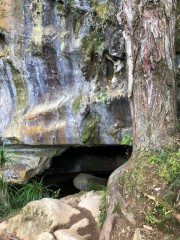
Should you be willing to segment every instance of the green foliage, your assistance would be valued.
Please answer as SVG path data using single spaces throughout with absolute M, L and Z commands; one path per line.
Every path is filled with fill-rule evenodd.
M 132 145 L 133 142 L 132 135 L 131 135 L 128 133 L 127 132 L 123 138 L 122 137 L 121 144 L 126 145 Z
M 91 180 L 88 180 L 88 182 L 87 187 L 88 191 L 94 190 L 95 191 L 103 191 L 105 188 L 106 187 L 102 185 L 97 183 L 98 182 L 93 181 L 93 178 L 91 182 Z
M 136 184 L 136 182 L 131 179 L 133 178 L 129 178 L 128 174 L 125 173 L 123 176 L 123 182 L 126 186 L 127 192 L 130 193 Z
M 91 14 L 93 17 L 95 24 L 95 28 L 94 30 L 98 32 L 98 31 L 102 31 L 102 33 L 107 26 L 108 26 L 108 22 L 115 22 L 115 20 L 114 18 L 116 14 L 115 13 L 115 6 L 112 1 L 108 0 L 106 2 L 100 3 L 96 0 L 92 0 L 90 1 L 91 7 Z
M 0 217 L 3 217 L 17 211 L 26 205 L 29 201 L 39 200 L 46 197 L 49 198 L 58 198 L 60 190 L 54 191 L 50 189 L 50 186 L 46 187 L 43 184 L 43 180 L 42 178 L 39 182 L 38 180 L 34 180 L 30 182 L 25 183 L 21 186 L 16 187 L 11 184 L 7 183 L 4 179 L 0 179 L 1 190 L 0 209 Z
M 107 215 L 106 210 L 106 202 L 107 192 L 107 188 L 103 186 L 102 187 L 101 196 L 100 200 L 99 209 L 100 212 L 98 218 L 98 224 L 101 229 L 103 225 Z
M 16 190 L 17 190 L 16 187 L 15 187 L 7 182 L 6 179 L 5 180 L 3 176 L 0 179 L 0 212 L 0 217 L 2 217 L 6 216 L 12 212 L 17 211 L 17 203 L 15 202 Z
M 94 31 L 90 33 L 87 37 L 83 38 L 82 42 L 82 46 L 85 51 L 87 52 L 96 51 L 97 48 L 103 43 L 104 37 L 102 32 L 98 32 Z
M 33 180 L 30 182 L 25 183 L 21 186 L 16 187 L 12 184 L 7 182 L 7 181 L 4 176 L 2 169 L 2 168 L 6 162 L 6 164 L 10 162 L 12 162 L 12 160 L 8 158 L 4 145 L 0 151 L 0 169 L 1 173 L 0 182 L 0 217 L 4 217 L 17 211 L 29 202 L 35 200 L 39 200 L 45 197 L 57 198 L 59 195 L 60 190 L 54 191 L 50 189 L 50 186 L 46 187 L 43 184 L 43 180 L 42 178 L 39 182 L 38 180 Z
M 5 148 L 3 143 L 3 146 L 1 150 L 0 151 L 0 168 L 1 170 L 4 164 L 5 164 L 8 159 L 7 158 Z
M 3 174 L 2 177 L 0 179 L 0 191 L 1 199 L 4 203 L 5 206 L 8 206 L 9 205 L 9 201 L 10 197 L 8 185 L 7 181 L 5 180 Z
M 47 198 L 51 197 L 53 198 L 57 198 L 59 195 L 60 190 L 58 190 L 54 192 L 53 190 L 49 189 L 49 187 L 45 187 L 43 184 L 43 179 L 39 180 L 41 181 L 35 180 L 34 180 L 31 182 L 24 183 L 22 187 L 18 190 L 16 194 L 17 194 L 16 201 L 19 207 L 22 207 L 28 203 L 28 202 L 36 200 L 39 200 L 46 197 Z
M 173 183 L 175 180 L 179 178 L 180 174 L 180 152 L 175 152 L 170 150 L 168 146 L 167 148 L 162 150 L 159 152 L 152 154 L 147 153 L 148 159 L 149 157 L 149 162 L 158 166 L 157 170 L 159 174 L 163 179 L 169 183 Z
M 10 162 L 11 163 L 12 161 L 7 155 L 4 144 L 3 145 L 0 151 L 0 170 L 1 174 L 0 181 L 0 216 L 5 214 L 8 210 L 11 204 L 12 196 L 14 195 L 13 188 L 10 187 L 5 178 L 3 173 L 2 169 L 4 165 Z
M 151 210 L 146 212 L 146 216 L 145 218 L 147 223 L 162 229 L 170 230 L 170 225 L 175 224 L 176 224 L 176 222 L 174 218 L 172 213 L 172 209 L 171 209 L 162 202 L 158 201 L 155 201 L 154 205 Z
M 97 102 L 103 102 L 108 101 L 108 95 L 107 91 L 102 91 L 97 98 Z

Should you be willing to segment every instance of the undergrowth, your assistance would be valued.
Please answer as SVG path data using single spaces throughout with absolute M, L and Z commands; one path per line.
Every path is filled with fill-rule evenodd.
M 29 201 L 39 200 L 46 197 L 57 198 L 59 197 L 60 189 L 56 191 L 53 191 L 53 190 L 49 188 L 52 186 L 44 186 L 43 183 L 43 179 L 39 180 L 38 179 L 30 181 L 27 182 L 21 185 L 17 185 L 7 182 L 7 180 L 4 175 L 2 169 L 5 163 L 6 164 L 7 164 L 12 161 L 12 160 L 7 157 L 6 151 L 4 145 L 0 151 L 0 170 L 1 174 L 0 181 L 0 218 L 13 214 L 19 210 L 26 205 Z
M 130 203 L 135 206 L 133 210 L 139 222 L 143 220 L 148 224 L 153 226 L 159 228 L 164 231 L 171 232 L 175 229 L 179 221 L 180 201 L 180 151 L 173 151 L 168 145 L 166 148 L 159 151 L 150 152 L 146 151 L 142 151 L 131 163 L 129 167 L 126 169 L 123 178 L 123 194 Z
M 99 228 L 102 228 L 103 225 L 107 215 L 106 208 L 106 202 L 107 192 L 107 188 L 103 186 L 102 187 L 102 188 L 100 192 L 101 194 L 100 202 L 99 207 L 99 211 L 98 222 Z

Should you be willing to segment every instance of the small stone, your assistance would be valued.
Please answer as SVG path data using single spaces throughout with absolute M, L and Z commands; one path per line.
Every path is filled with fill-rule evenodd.
M 133 240 L 141 240 L 142 239 L 141 236 L 140 229 L 138 227 L 135 231 L 134 235 Z
M 100 185 L 106 186 L 107 182 L 107 179 L 101 178 L 96 177 L 90 174 L 81 173 L 76 176 L 76 177 L 73 181 L 74 186 L 78 189 L 81 190 L 87 191 L 92 190 L 97 190 L 98 186 L 102 186 Z
M 147 225 L 143 225 L 143 227 L 147 230 L 148 230 L 152 231 L 153 229 L 153 228 Z

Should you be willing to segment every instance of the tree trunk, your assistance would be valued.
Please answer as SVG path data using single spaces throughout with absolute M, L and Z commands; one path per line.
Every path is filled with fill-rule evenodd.
M 128 72 L 128 91 L 131 107 L 131 111 L 133 122 L 133 147 L 135 151 L 143 147 L 150 150 L 163 148 L 167 143 L 173 145 L 177 119 L 176 108 L 176 95 L 175 72 L 175 59 L 174 42 L 175 34 L 176 12 L 176 0 L 123 0 L 121 11 L 118 17 L 124 29 L 123 33 L 126 43 L 126 48 Z
M 122 2 L 118 19 L 123 28 L 123 32 L 126 44 L 127 67 L 128 87 L 128 94 L 130 101 L 133 124 L 133 158 L 130 160 L 135 162 L 138 151 L 143 148 L 150 150 L 160 149 L 168 145 L 175 146 L 176 125 L 177 121 L 176 106 L 175 59 L 174 42 L 175 34 L 176 12 L 176 0 L 122 0 Z M 114 210 L 116 205 L 119 204 L 121 212 L 124 216 L 132 225 L 136 223 L 130 209 L 127 209 L 126 202 L 121 195 L 120 190 L 121 179 L 124 171 L 128 167 L 128 163 L 124 166 L 122 166 L 111 175 L 108 184 L 108 192 L 109 190 L 108 200 L 107 217 L 102 230 L 100 240 L 107 240 L 111 239 L 111 234 L 116 222 L 117 215 Z

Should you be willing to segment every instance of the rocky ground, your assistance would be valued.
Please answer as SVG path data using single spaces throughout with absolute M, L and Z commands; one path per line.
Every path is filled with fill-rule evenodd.
M 58 200 L 54 199 L 45 198 L 41 200 L 31 202 L 24 207 L 19 214 L 5 221 L 0 224 L 0 239 L 9 240 L 13 239 L 16 240 L 70 240 L 68 239 L 77 240 L 95 240 L 99 239 L 99 235 L 100 231 L 98 227 L 99 204 L 100 198 L 100 192 L 90 191 L 92 192 L 85 193 L 81 192 L 77 194 Z

